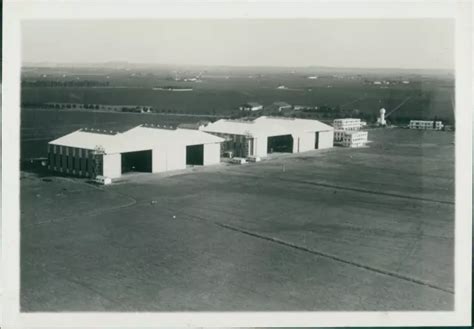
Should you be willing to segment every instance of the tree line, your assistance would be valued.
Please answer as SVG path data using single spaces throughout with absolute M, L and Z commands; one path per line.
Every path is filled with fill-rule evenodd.
M 24 80 L 20 83 L 22 87 L 100 87 L 106 87 L 111 85 L 109 81 L 85 80 L 66 80 L 68 81 L 60 80 Z

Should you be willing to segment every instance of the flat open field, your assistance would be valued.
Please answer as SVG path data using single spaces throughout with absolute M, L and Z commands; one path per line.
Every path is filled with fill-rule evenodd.
M 370 147 L 361 149 L 335 149 L 283 156 L 258 163 L 239 166 L 222 165 L 194 170 L 174 175 L 140 175 L 107 187 L 95 187 L 80 179 L 53 177 L 47 181 L 35 174 L 25 172 L 21 181 L 21 306 L 23 311 L 182 311 L 403 310 L 449 310 L 453 308 L 454 268 L 454 134 L 450 132 L 426 132 L 397 129 L 375 129 L 369 131 Z
M 51 87 L 23 86 L 22 91 L 22 101 L 26 103 L 62 102 L 102 104 L 129 104 L 148 105 L 160 110 L 171 110 L 178 112 L 205 114 L 227 114 L 237 109 L 241 104 L 251 101 L 255 101 L 267 106 L 277 101 L 283 101 L 293 105 L 320 106 L 338 107 L 349 112 L 356 109 L 362 113 L 377 115 L 380 108 L 385 107 L 389 112 L 407 98 L 412 97 L 390 118 L 407 120 L 412 119 L 432 119 L 436 116 L 445 121 L 454 122 L 452 98 L 454 94 L 454 78 L 446 73 L 438 75 L 408 72 L 380 72 L 376 74 L 364 71 L 354 72 L 304 68 L 294 70 L 282 68 L 231 68 L 227 69 L 215 67 L 178 72 L 180 78 L 199 76 L 200 82 L 174 81 L 175 73 L 172 67 L 156 71 L 152 68 L 142 69 L 116 69 L 96 68 L 91 71 L 97 74 L 90 76 L 85 75 L 91 69 L 83 68 L 38 68 L 23 72 L 23 80 L 48 81 L 75 81 L 90 80 L 109 83 L 107 87 Z M 193 88 L 192 92 L 177 92 L 153 90 L 153 87 L 170 85 L 185 88 Z M 374 85 L 373 81 L 391 80 L 390 85 Z M 410 84 L 400 84 L 401 80 L 408 80 Z M 317 79 L 308 79 L 308 76 L 317 76 Z M 287 89 L 277 89 L 283 85 Z

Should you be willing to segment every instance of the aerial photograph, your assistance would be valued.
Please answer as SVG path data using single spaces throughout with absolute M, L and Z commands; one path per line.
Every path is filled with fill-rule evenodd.
M 337 311 L 448 311 L 454 309 L 454 229 L 455 125 L 454 22 L 449 19 L 262 19 L 70 20 L 28 20 L 21 25 L 20 236 L 20 304 L 22 312 Z

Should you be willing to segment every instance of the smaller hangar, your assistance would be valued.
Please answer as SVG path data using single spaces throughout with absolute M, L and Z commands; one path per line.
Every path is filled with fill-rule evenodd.
M 48 152 L 49 168 L 54 171 L 85 177 L 95 177 L 100 175 L 116 179 L 126 172 L 146 172 L 155 173 L 183 169 L 190 165 L 210 165 L 219 163 L 222 138 L 198 130 L 184 129 L 155 125 L 141 125 L 121 133 L 94 129 L 80 129 L 48 143 Z
M 200 128 L 202 131 L 210 133 L 225 139 L 222 145 L 222 152 L 230 152 L 237 157 L 264 157 L 273 152 L 297 153 L 317 149 L 323 149 L 333 147 L 333 140 L 334 128 L 319 121 L 303 119 L 262 116 L 253 120 L 219 120 L 213 123 Z

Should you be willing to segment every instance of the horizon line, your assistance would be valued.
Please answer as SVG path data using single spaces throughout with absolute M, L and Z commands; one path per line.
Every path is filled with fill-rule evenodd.
M 407 71 L 411 70 L 424 71 L 441 71 L 454 72 L 456 68 L 424 68 L 414 67 L 410 68 L 394 67 L 366 67 L 344 66 L 336 66 L 312 65 L 298 66 L 276 65 L 266 65 L 262 64 L 248 65 L 222 64 L 183 64 L 161 63 L 139 62 L 131 62 L 123 60 L 111 60 L 109 61 L 87 62 L 59 62 L 37 61 L 28 61 L 22 62 L 22 67 L 36 65 L 80 65 L 84 66 L 91 65 L 108 65 L 113 64 L 153 66 L 180 66 L 217 67 L 242 68 L 277 68 L 294 69 L 311 68 L 334 69 L 346 69 L 369 70 L 402 70 Z

